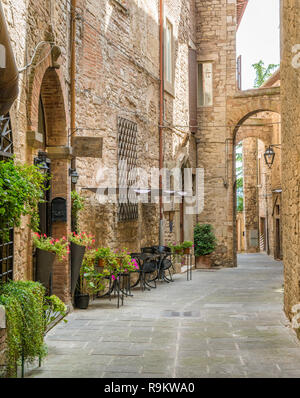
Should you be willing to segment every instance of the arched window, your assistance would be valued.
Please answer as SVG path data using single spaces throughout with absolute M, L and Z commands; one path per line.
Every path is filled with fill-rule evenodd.
M 5 243 L 0 240 L 0 281 L 5 282 L 13 278 L 13 264 L 14 242 L 13 243 L 14 232 L 11 228 L 9 242 Z M 4 161 L 9 159 L 13 154 L 13 141 L 11 124 L 9 115 L 0 117 L 0 161 Z

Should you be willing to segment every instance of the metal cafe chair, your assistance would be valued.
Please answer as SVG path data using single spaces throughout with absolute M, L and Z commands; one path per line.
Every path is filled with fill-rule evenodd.
M 131 253 L 131 257 L 137 261 L 139 268 L 136 272 L 138 274 L 138 278 L 131 283 L 131 288 L 133 288 L 140 284 L 142 290 L 151 290 L 151 288 L 156 288 L 156 283 L 154 279 L 150 276 L 157 271 L 157 263 L 154 257 L 152 252 L 143 252 L 141 253 Z M 154 282 L 154 285 L 151 285 L 151 282 Z
M 167 283 L 174 282 L 174 281 L 171 270 L 175 273 L 174 266 L 172 260 L 173 253 L 172 252 L 170 248 L 166 246 L 153 246 L 153 250 L 159 255 L 158 266 L 158 279 L 167 282 Z M 166 274 L 167 271 L 169 274 L 169 278 Z

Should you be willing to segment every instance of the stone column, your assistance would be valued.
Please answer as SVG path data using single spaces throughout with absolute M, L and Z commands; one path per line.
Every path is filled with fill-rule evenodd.
M 70 161 L 70 154 L 68 153 L 69 149 L 66 147 L 48 147 L 48 155 L 51 160 L 51 173 L 52 177 L 51 184 L 51 200 L 58 197 L 66 199 L 67 203 L 67 222 L 56 222 L 52 224 L 52 234 L 53 238 L 59 239 L 66 235 L 66 238 L 71 231 L 71 199 L 70 195 L 71 189 L 71 179 L 69 175 Z M 70 289 L 70 276 L 71 274 L 69 256 L 67 259 L 63 261 L 56 259 L 54 264 L 53 285 L 53 293 L 60 297 L 65 303 L 70 304 L 71 302 Z
M 257 178 L 257 139 L 250 137 L 243 140 L 243 160 L 244 182 L 244 207 L 245 229 L 245 245 L 246 243 L 245 251 L 249 253 L 254 253 L 259 251 L 259 245 L 258 232 L 259 228 L 258 221 L 258 201 Z

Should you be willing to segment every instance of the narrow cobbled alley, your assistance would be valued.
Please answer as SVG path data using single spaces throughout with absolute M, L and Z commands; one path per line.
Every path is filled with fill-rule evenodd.
M 239 265 L 237 269 L 199 270 L 193 271 L 193 281 L 187 282 L 185 274 L 175 276 L 175 284 L 160 284 L 157 289 L 150 292 L 134 291 L 134 297 L 126 299 L 124 307 L 116 308 L 115 301 L 101 300 L 94 301 L 87 311 L 77 310 L 68 316 L 68 324 L 61 323 L 49 332 L 46 339 L 49 350 L 49 354 L 42 367 L 27 371 L 27 377 L 38 378 L 49 378 L 56 377 L 65 378 L 92 377 L 96 378 L 113 377 L 117 378 L 210 377 L 300 377 L 300 345 L 282 310 L 283 302 L 283 270 L 282 263 L 262 254 L 239 255 L 238 261 Z

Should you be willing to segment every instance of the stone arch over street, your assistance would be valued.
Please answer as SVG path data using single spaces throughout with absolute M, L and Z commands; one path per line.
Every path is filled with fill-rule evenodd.
M 251 186 L 247 188 L 248 201 L 253 203 L 253 207 L 252 211 L 255 215 L 251 221 L 253 225 L 248 225 L 245 219 L 245 230 L 243 233 L 245 237 L 245 246 L 251 252 L 256 252 L 260 250 L 262 236 L 258 205 L 258 192 L 259 190 L 258 177 L 257 161 L 259 142 L 262 153 L 263 148 L 273 144 L 281 144 L 281 142 L 273 142 L 274 130 L 274 126 L 280 128 L 280 87 L 271 87 L 252 90 L 237 93 L 235 96 L 228 98 L 227 104 L 228 108 L 227 120 L 231 132 L 232 152 L 231 163 L 232 175 L 233 233 L 233 255 L 235 259 L 238 250 L 237 243 L 239 238 L 237 235 L 237 203 L 236 158 L 236 145 L 242 142 L 247 143 L 248 148 L 248 162 L 252 158 L 249 167 L 253 168 L 251 173 L 248 171 L 250 178 L 246 178 Z M 258 241 L 256 247 L 250 248 L 251 235 L 254 241 Z M 266 170 L 266 174 L 271 178 L 271 170 Z M 260 153 L 260 162 L 264 162 L 262 154 Z M 275 115 L 276 122 L 273 121 Z

